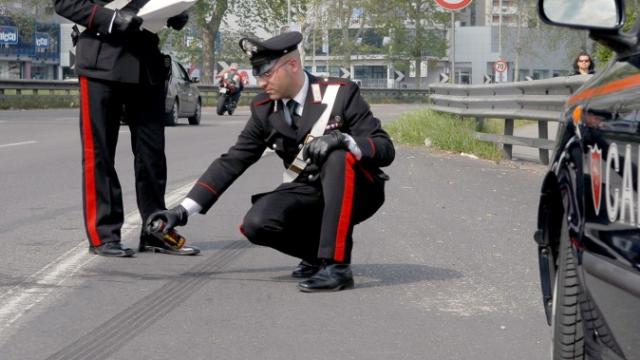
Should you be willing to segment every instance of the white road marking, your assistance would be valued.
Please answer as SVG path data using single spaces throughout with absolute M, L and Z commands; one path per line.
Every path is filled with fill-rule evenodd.
M 7 147 L 17 146 L 24 145 L 33 144 L 38 142 L 36 141 L 25 141 L 21 142 L 11 143 L 6 144 L 2 144 L 1 143 L 0 148 Z
M 61 289 L 61 285 L 83 267 L 99 257 L 88 253 L 86 239 L 58 258 L 10 289 L 7 293 L 0 295 L 0 343 L 4 341 L 5 334 L 10 327 L 33 307 L 49 297 L 54 290 Z M 135 230 L 140 228 L 140 220 L 139 211 L 135 210 L 126 215 L 122 230 L 122 236 L 123 242 L 133 233 L 129 240 L 137 244 L 138 234 Z M 170 208 L 179 202 L 192 187 L 194 183 L 192 182 L 178 188 L 165 196 L 166 203 Z
M 0 120 L 0 124 L 4 123 L 8 122 L 4 120 Z

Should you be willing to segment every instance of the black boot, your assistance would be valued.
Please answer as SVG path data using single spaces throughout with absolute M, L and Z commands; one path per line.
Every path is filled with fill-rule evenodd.
M 337 291 L 354 287 L 354 282 L 352 272 L 349 264 L 324 264 L 317 273 L 307 280 L 300 282 L 297 287 L 300 291 L 307 292 L 314 292 Z
M 95 254 L 102 256 L 109 257 L 131 257 L 134 255 L 134 251 L 132 249 L 121 246 L 123 245 L 119 242 L 108 242 L 96 247 L 90 246 L 89 251 L 90 253 Z
M 302 260 L 296 267 L 291 274 L 292 277 L 297 278 L 309 278 L 316 274 L 320 269 L 321 265 L 312 263 L 304 260 Z
M 154 252 L 173 255 L 181 255 L 183 256 L 196 255 L 200 253 L 200 249 L 194 246 L 184 246 L 178 249 L 170 246 L 164 242 L 156 238 L 154 235 L 144 234 L 140 236 L 140 241 L 138 251 L 141 252 Z

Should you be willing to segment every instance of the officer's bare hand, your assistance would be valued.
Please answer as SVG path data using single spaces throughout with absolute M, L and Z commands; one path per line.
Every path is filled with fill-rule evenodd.
M 187 23 L 189 19 L 188 11 L 184 11 L 184 12 L 172 17 L 167 20 L 167 27 L 171 28 L 178 31 L 182 29 Z
M 115 10 L 112 26 L 110 32 L 111 34 L 120 33 L 128 33 L 138 31 L 140 31 L 140 27 L 143 21 L 143 19 L 135 14 L 138 12 L 133 9 L 124 7 L 123 9 Z
M 182 226 L 187 224 L 188 216 L 188 212 L 183 206 L 179 205 L 171 209 L 159 211 L 154 213 L 149 216 L 146 222 L 145 227 L 146 231 L 152 232 L 154 227 L 154 223 L 160 221 L 164 223 L 161 230 L 165 233 L 176 226 Z
M 305 146 L 303 153 L 303 159 L 309 161 L 313 164 L 320 166 L 324 163 L 329 154 L 333 151 L 339 149 L 348 149 L 348 141 L 346 135 L 337 130 L 330 132 L 332 133 L 315 138 Z

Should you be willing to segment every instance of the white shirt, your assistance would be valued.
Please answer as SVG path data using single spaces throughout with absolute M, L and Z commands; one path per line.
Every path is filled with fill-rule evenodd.
M 303 85 L 300 90 L 297 94 L 293 99 L 298 103 L 298 105 L 295 111 L 297 115 L 301 116 L 303 112 L 304 104 L 305 104 L 308 91 L 309 87 L 309 80 L 308 75 L 305 71 L 305 80 Z M 285 120 L 290 127 L 292 123 L 291 117 L 288 111 L 285 111 Z M 285 110 L 287 103 L 292 99 L 283 99 L 283 103 L 285 106 Z

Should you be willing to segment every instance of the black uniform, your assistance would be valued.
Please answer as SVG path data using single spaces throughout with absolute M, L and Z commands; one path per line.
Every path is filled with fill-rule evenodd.
M 164 126 L 163 121 L 167 64 L 158 47 L 158 36 L 148 31 L 138 31 L 126 34 L 108 34 L 115 11 L 104 7 L 108 2 L 93 0 L 54 0 L 56 13 L 86 28 L 79 36 L 76 49 L 76 67 L 80 82 L 81 105 L 80 122 L 82 144 L 83 190 L 85 225 L 91 247 L 98 247 L 105 243 L 120 241 L 120 231 L 124 220 L 121 188 L 114 166 L 115 152 L 123 110 L 130 127 L 132 150 L 135 156 L 135 169 L 137 204 L 144 221 L 152 212 L 165 208 L 164 197 L 167 172 L 164 151 Z M 148 0 L 133 0 L 128 6 L 137 10 L 141 8 Z
M 340 88 L 325 133 L 335 130 L 351 135 L 361 150 L 362 156 L 358 162 L 354 155 L 345 150 L 333 151 L 322 167 L 319 178 L 310 181 L 306 172 L 290 183 L 284 183 L 272 192 L 254 195 L 252 199 L 253 206 L 244 218 L 241 230 L 253 243 L 269 246 L 296 257 L 313 262 L 319 258 L 332 260 L 339 263 L 350 263 L 353 226 L 375 213 L 384 201 L 384 183 L 387 177 L 379 168 L 388 165 L 394 160 L 395 151 L 389 136 L 381 127 L 380 121 L 374 117 L 355 83 L 337 78 L 319 79 L 309 75 L 310 84 L 299 127 L 295 131 L 285 120 L 283 101 L 271 101 L 266 93 L 259 94 L 253 101 L 251 107 L 251 117 L 235 143 L 226 153 L 212 163 L 187 196 L 202 206 L 201 213 L 206 213 L 219 197 L 248 167 L 259 159 L 267 147 L 271 147 L 282 160 L 286 169 L 300 151 L 306 136 L 325 108 L 325 104 L 314 102 L 312 91 L 313 84 L 319 84 L 323 96 L 328 84 L 339 84 Z

